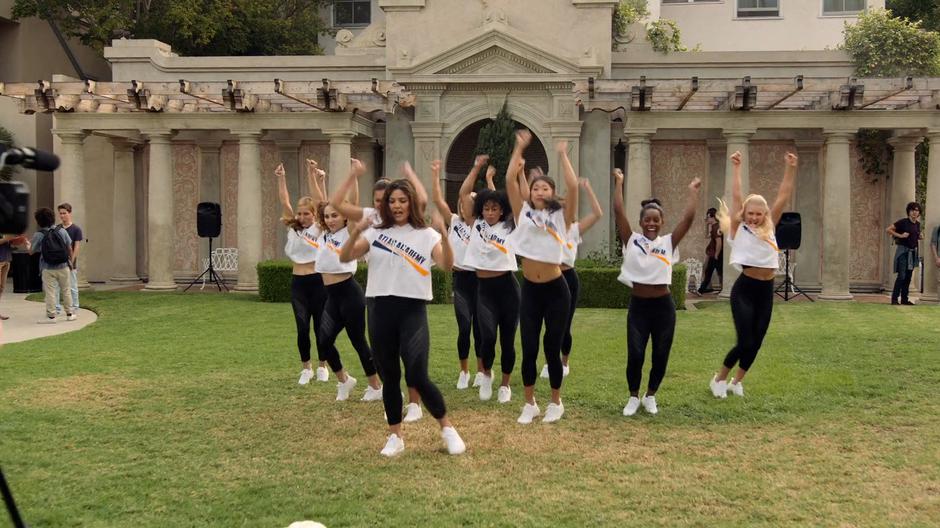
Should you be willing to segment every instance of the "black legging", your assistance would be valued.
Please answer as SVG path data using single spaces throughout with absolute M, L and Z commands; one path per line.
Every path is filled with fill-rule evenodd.
M 737 336 L 737 344 L 726 356 L 723 363 L 726 368 L 731 369 L 737 363 L 739 367 L 745 371 L 749 370 L 754 361 L 769 327 L 772 315 L 774 290 L 773 280 L 760 280 L 749 277 L 742 273 L 734 283 L 730 296 L 732 312 Z
M 714 257 L 708 257 L 699 291 L 702 292 L 707 289 L 710 289 L 713 273 L 717 273 L 719 279 L 719 283 L 723 283 L 723 270 L 722 266 L 723 260 L 723 252 Z
M 631 394 L 636 394 L 640 389 L 647 342 L 652 338 L 651 366 L 647 394 L 654 394 L 658 389 L 665 374 L 675 331 L 676 317 L 675 304 L 670 294 L 654 298 L 641 298 L 631 295 L 627 318 L 627 356 L 626 377 Z
M 328 355 L 335 355 L 335 363 L 341 367 L 338 351 L 335 346 L 335 342 L 340 332 L 345 328 L 347 336 L 358 355 L 366 376 L 371 376 L 375 374 L 376 370 L 372 357 L 372 353 L 365 336 L 366 328 L 365 299 L 361 286 L 351 277 L 341 282 L 326 286 L 328 297 L 324 310 L 318 335 L 318 350 L 324 350 L 332 367 L 334 363 Z
M 489 278 L 478 278 L 478 299 L 477 314 L 481 345 L 480 350 L 484 369 L 488 371 L 492 369 L 495 359 L 495 350 L 498 330 L 501 353 L 501 370 L 503 374 L 512 374 L 516 360 L 515 345 L 516 328 L 519 322 L 520 294 L 519 285 L 513 272 L 507 272 L 502 275 Z
M 569 314 L 566 327 L 561 350 L 562 355 L 569 356 L 572 349 L 572 340 L 571 329 L 576 308 L 579 296 L 580 286 L 580 279 L 574 267 L 563 271 L 563 276 L 568 286 L 571 298 L 569 306 Z
M 474 271 L 462 270 L 455 270 L 453 272 L 453 301 L 458 330 L 457 345 L 459 360 L 465 360 L 469 357 L 471 333 L 473 337 L 475 357 L 481 357 L 480 346 L 480 331 L 477 319 L 477 278 Z
M 563 277 L 544 283 L 535 283 L 524 279 L 522 289 L 520 315 L 521 342 L 523 351 L 522 368 L 523 384 L 530 387 L 535 384 L 537 376 L 536 362 L 539 350 L 539 337 L 541 333 L 543 320 L 545 324 L 545 332 L 542 344 L 549 373 L 550 385 L 552 389 L 560 389 L 563 377 L 563 370 L 560 353 L 570 302 L 570 293 Z
M 308 362 L 311 358 L 310 322 L 313 321 L 314 336 L 318 335 L 323 311 L 327 297 L 325 288 L 320 273 L 316 273 L 308 275 L 293 275 L 291 285 L 291 303 L 295 319 L 297 334 L 297 345 L 302 362 Z M 318 347 L 318 361 L 327 361 L 327 353 Z
M 376 297 L 369 305 L 369 324 L 374 356 L 383 385 L 383 401 L 389 425 L 396 425 L 402 422 L 402 395 L 400 391 L 401 369 L 400 361 L 404 363 L 405 377 L 408 386 L 416 388 L 425 406 L 434 418 L 441 419 L 446 415 L 446 407 L 442 394 L 428 376 L 429 334 L 426 301 L 415 299 L 391 296 Z

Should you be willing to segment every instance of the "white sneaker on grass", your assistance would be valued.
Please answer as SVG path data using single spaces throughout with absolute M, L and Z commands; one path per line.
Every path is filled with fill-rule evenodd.
M 302 369 L 298 383 L 300 385 L 307 385 L 314 376 L 314 373 L 312 369 Z
M 727 397 L 727 389 L 728 391 L 727 381 L 725 380 L 717 381 L 717 373 L 712 379 L 710 383 L 710 388 L 712 393 L 714 397 L 718 398 L 723 399 Z
M 472 384 L 472 387 L 479 387 L 481 381 L 485 376 L 486 375 L 482 372 L 477 372 L 475 375 L 474 380 Z
M 544 364 L 540 374 L 540 377 L 546 379 L 550 378 L 549 370 L 547 364 Z
M 406 409 L 406 413 L 403 419 L 404 422 L 408 423 L 415 422 L 419 420 L 423 417 L 423 412 L 419 404 L 413 403 L 408 403 Z
M 563 403 L 556 404 L 554 403 L 550 403 L 547 407 L 546 412 L 542 420 L 544 424 L 545 423 L 552 423 L 556 422 L 560 420 L 564 413 L 564 407 Z
M 487 401 L 491 399 L 492 395 L 492 385 L 493 381 L 492 376 L 487 376 L 484 374 L 481 378 L 479 386 L 479 397 L 481 401 Z
M 361 401 L 371 402 L 372 401 L 381 401 L 383 397 L 383 392 L 382 387 L 374 388 L 369 385 L 366 389 Z
M 401 454 L 404 450 L 404 440 L 394 433 L 389 436 L 386 444 L 381 451 L 381 455 L 388 457 L 393 457 Z
M 337 383 L 337 392 L 336 401 L 344 401 L 348 400 L 350 394 L 353 389 L 356 385 L 358 381 L 354 377 L 347 375 L 346 381 Z
M 537 404 L 530 404 L 527 402 L 525 404 L 521 414 L 517 420 L 518 424 L 530 424 L 534 418 L 540 415 L 540 410 Z
M 743 383 L 739 381 L 732 380 L 731 382 L 727 384 L 727 391 L 739 397 L 743 397 L 744 395 Z
M 444 441 L 446 447 L 449 454 L 454 455 L 458 455 L 464 453 L 466 450 L 466 445 L 453 426 L 443 427 L 441 431 L 441 436 Z
M 500 386 L 498 389 L 498 403 L 506 403 L 510 402 L 512 393 L 510 386 Z
M 640 399 L 634 396 L 631 396 L 623 410 L 623 416 L 631 416 L 635 415 L 641 404 Z
M 316 370 L 316 377 L 317 381 L 322 382 L 327 382 L 329 379 L 329 372 L 326 367 L 318 367 Z
M 76 321 L 77 319 L 77 315 L 73 313 L 74 314 L 68 314 L 66 318 L 67 321 Z
M 39 324 L 55 324 L 56 322 L 56 318 L 54 317 L 44 317 L 36 322 Z
M 644 409 L 647 413 L 654 415 L 658 413 L 658 409 L 656 401 L 654 396 L 648 396 L 648 395 L 643 398 L 641 402 Z
M 568 365 L 563 365 L 563 377 L 567 377 L 569 375 L 570 369 Z
M 460 371 L 457 383 L 456 388 L 461 390 L 463 389 L 467 389 L 469 385 L 469 372 L 465 371 Z

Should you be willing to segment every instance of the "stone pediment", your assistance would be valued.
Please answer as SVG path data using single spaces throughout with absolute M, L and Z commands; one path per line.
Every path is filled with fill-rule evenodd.
M 500 74 L 543 74 L 558 73 L 532 60 L 495 45 L 489 48 L 440 70 L 435 74 L 483 74 L 487 75 Z

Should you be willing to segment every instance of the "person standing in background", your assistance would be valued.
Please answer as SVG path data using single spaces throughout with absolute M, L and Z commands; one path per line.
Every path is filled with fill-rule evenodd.
M 12 259 L 12 246 L 17 237 L 7 235 L 3 235 L 0 239 L 0 294 L 1 296 L 5 288 L 7 277 L 9 272 Z M 0 320 L 9 320 L 8 316 L 0 314 Z
M 78 276 L 78 258 L 84 238 L 82 229 L 77 224 L 73 223 L 72 214 L 72 206 L 66 202 L 62 202 L 57 208 L 61 226 L 65 229 L 71 239 L 72 255 L 70 265 L 70 273 L 69 292 L 74 310 L 79 309 Z M 57 313 L 61 313 L 62 309 L 61 305 L 57 305 L 56 308 Z
M 722 267 L 723 257 L 723 252 L 722 233 L 716 217 L 717 212 L 717 208 L 709 208 L 706 214 L 706 234 L 709 240 L 706 250 L 707 261 L 703 275 L 702 281 L 698 291 L 699 294 L 711 293 L 715 291 L 711 286 L 712 273 L 717 272 L 719 279 L 719 283 L 723 285 L 723 271 Z

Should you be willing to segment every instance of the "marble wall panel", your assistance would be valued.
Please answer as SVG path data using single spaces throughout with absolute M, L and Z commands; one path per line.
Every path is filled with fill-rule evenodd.
M 196 211 L 199 194 L 199 155 L 196 144 L 174 143 L 172 147 L 174 210 L 174 271 L 183 274 L 187 274 L 200 271 L 201 264 L 198 260 L 200 241 L 196 227 Z
M 704 142 L 689 143 L 660 141 L 654 141 L 651 146 L 652 194 L 661 200 L 665 211 L 665 227 L 662 234 L 671 233 L 681 216 L 687 200 L 689 184 L 696 175 L 706 182 L 708 171 L 708 151 Z M 700 194 L 700 201 L 693 225 L 679 246 L 680 259 L 694 258 L 704 262 L 707 242 L 705 229 L 703 221 L 706 201 L 710 190 L 704 189 Z M 638 218 L 628 218 L 635 232 L 639 230 Z
M 883 276 L 883 257 L 884 245 L 887 241 L 882 218 L 886 196 L 886 181 L 884 177 L 874 178 L 864 171 L 860 162 L 858 152 L 853 144 L 850 149 L 851 177 L 851 242 L 849 262 L 849 281 L 854 282 L 880 283 Z
M 224 247 L 238 247 L 237 240 L 237 224 L 238 172 L 239 146 L 237 142 L 225 142 L 222 146 L 220 155 L 221 159 L 220 167 L 221 177 L 221 203 L 224 229 L 222 242 Z

